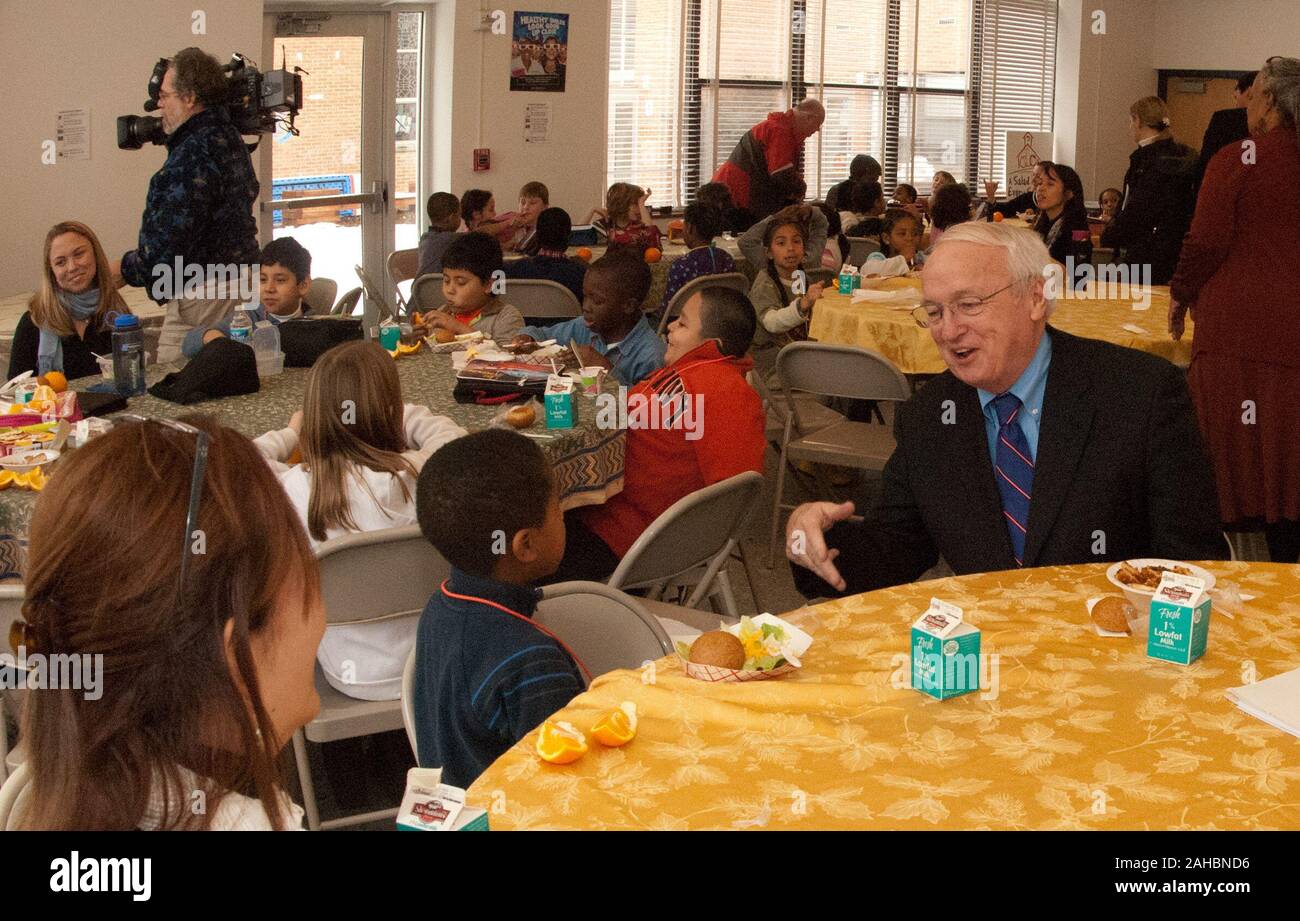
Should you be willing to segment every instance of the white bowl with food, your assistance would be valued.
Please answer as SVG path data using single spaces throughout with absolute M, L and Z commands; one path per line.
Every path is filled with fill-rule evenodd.
M 1122 591 L 1128 601 L 1140 614 L 1146 612 L 1164 571 L 1194 576 L 1204 580 L 1206 592 L 1210 591 L 1215 585 L 1215 576 L 1204 568 L 1183 561 L 1155 558 L 1138 558 L 1111 564 L 1106 574 L 1109 581 Z
M 12 453 L 0 459 L 0 466 L 15 473 L 24 473 L 46 464 L 51 463 L 58 458 L 60 451 L 53 449 L 45 448 L 37 449 L 23 449 Z

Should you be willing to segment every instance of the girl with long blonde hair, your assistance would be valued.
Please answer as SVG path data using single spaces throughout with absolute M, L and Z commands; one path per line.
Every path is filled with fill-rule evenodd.
M 340 345 L 323 354 L 308 374 L 303 408 L 294 414 L 286 428 L 263 434 L 255 442 L 280 476 L 280 482 L 300 516 L 313 546 L 344 534 L 392 528 L 416 523 L 415 481 L 427 458 L 440 446 L 467 433 L 448 418 L 434 415 L 427 407 L 404 403 L 394 360 L 375 342 L 355 341 Z M 388 700 L 399 697 L 401 670 L 415 637 L 416 617 L 372 623 L 330 626 L 318 654 L 326 679 L 341 692 L 361 699 Z M 300 452 L 301 462 L 290 464 Z

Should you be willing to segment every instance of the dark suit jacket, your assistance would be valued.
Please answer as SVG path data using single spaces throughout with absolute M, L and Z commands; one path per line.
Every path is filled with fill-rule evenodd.
M 1217 151 L 1230 144 L 1247 138 L 1249 133 L 1246 110 L 1243 106 L 1215 111 L 1204 134 L 1196 175 L 1196 186 L 1198 191 L 1209 162 Z
M 1094 563 L 1149 556 L 1188 560 L 1219 559 L 1225 555 L 1212 472 L 1202 444 L 1183 373 L 1165 360 L 1131 349 L 1068 334 L 1049 327 L 1053 349 L 1045 391 L 1024 558 L 1026 566 Z M 842 551 L 836 562 L 851 594 L 914 581 L 942 557 L 959 574 L 1016 569 L 996 483 L 977 391 L 945 371 L 898 409 L 895 425 L 897 448 L 884 469 L 882 498 L 861 523 L 841 522 L 827 534 L 828 544 Z M 828 583 L 793 563 L 796 585 L 808 597 L 836 595 Z
M 1164 138 L 1132 151 L 1124 182 L 1124 199 L 1121 211 L 1101 234 L 1101 246 L 1125 249 L 1124 262 L 1132 264 L 1151 264 L 1152 284 L 1166 285 L 1176 269 L 1183 238 L 1190 226 L 1195 206 L 1195 184 L 1196 151 L 1170 138 Z

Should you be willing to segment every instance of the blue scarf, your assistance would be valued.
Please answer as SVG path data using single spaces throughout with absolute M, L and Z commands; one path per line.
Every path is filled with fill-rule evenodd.
M 54 332 L 41 327 L 39 334 L 37 371 L 39 377 L 52 370 L 64 372 L 62 338 Z M 56 295 L 60 303 L 76 321 L 89 321 L 94 315 L 100 303 L 100 292 L 98 287 L 92 287 L 78 294 L 58 290 Z

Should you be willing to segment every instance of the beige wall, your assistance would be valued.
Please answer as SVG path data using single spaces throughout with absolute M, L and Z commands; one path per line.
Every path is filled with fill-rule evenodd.
M 517 9 L 570 14 L 566 88 L 564 93 L 509 91 L 510 36 L 474 31 L 480 20 L 479 2 L 459 0 L 455 3 L 451 98 L 449 107 L 435 99 L 434 133 L 449 132 L 451 145 L 444 150 L 450 170 L 435 169 L 435 177 L 447 176 L 456 195 L 470 188 L 488 188 L 495 193 L 498 211 L 515 210 L 519 187 L 533 179 L 548 185 L 551 204 L 568 210 L 576 223 L 604 198 L 606 157 L 609 5 L 601 0 L 551 0 L 527 4 Z M 524 143 L 524 105 L 536 102 L 552 103 L 551 139 L 541 144 Z M 472 171 L 472 150 L 477 147 L 490 147 L 492 167 L 487 173 Z M 436 20 L 445 27 L 442 35 L 435 37 L 435 55 L 446 52 L 445 15 Z M 504 6 L 508 31 L 512 28 L 514 7 Z M 450 125 L 436 120 L 449 109 Z M 447 88 L 435 86 L 435 95 L 447 93 Z
M 1153 0 L 1154 16 L 1152 35 L 1157 37 L 1150 50 L 1153 69 L 1174 69 L 1250 70 L 1259 68 L 1268 57 L 1278 54 L 1300 56 L 1300 0 Z
M 88 223 L 99 235 L 112 259 L 134 246 L 150 177 L 166 158 L 164 147 L 121 152 L 117 149 L 115 119 L 120 114 L 142 114 L 148 78 L 155 59 L 196 44 L 224 61 L 236 49 L 256 58 L 262 46 L 262 0 L 206 0 L 201 4 L 162 3 L 150 0 L 42 0 L 38 4 L 6 0 L 0 3 L 0 57 L 6 69 L 5 92 L 0 94 L 0 123 L 6 127 L 0 162 L 6 194 L 0 229 L 0 295 L 33 289 L 39 283 L 41 247 L 45 230 L 59 220 L 76 219 Z M 91 115 L 91 159 L 46 166 L 41 163 L 41 142 L 54 136 L 56 111 L 63 108 L 89 108 Z M 206 12 L 207 35 L 191 34 L 191 13 L 197 6 Z

